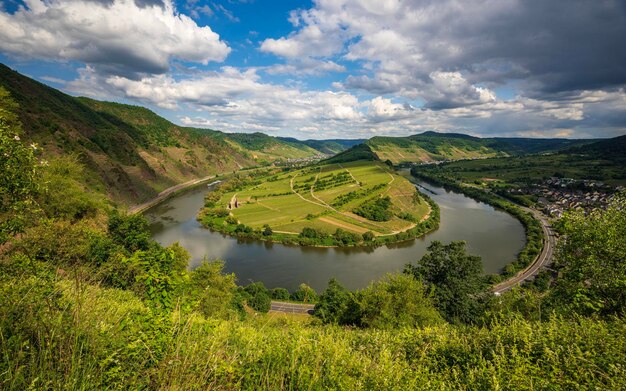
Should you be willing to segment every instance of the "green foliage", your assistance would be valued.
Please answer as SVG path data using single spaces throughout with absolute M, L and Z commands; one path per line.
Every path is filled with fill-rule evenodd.
M 321 294 L 314 310 L 314 315 L 319 318 L 325 323 L 377 328 L 382 329 L 412 327 L 423 327 L 442 323 L 443 320 L 434 306 L 431 296 L 421 282 L 408 275 L 397 274 L 393 275 L 389 274 L 383 279 L 373 283 L 365 289 L 353 293 L 347 290 L 335 279 L 331 279 L 328 284 L 328 288 Z
M 73 155 L 51 159 L 49 164 L 41 169 L 42 179 L 47 188 L 38 196 L 38 203 L 48 217 L 68 219 L 75 221 L 84 218 L 95 217 L 98 211 L 107 209 L 107 205 L 102 195 L 91 191 L 83 184 L 85 177 L 84 168 Z
M 115 210 L 109 215 L 108 230 L 109 234 L 114 242 L 121 245 L 130 252 L 141 250 L 148 250 L 152 241 L 151 239 L 147 220 L 141 215 L 124 215 Z
M 341 324 L 357 324 L 360 318 L 358 311 L 358 305 L 355 300 L 354 294 L 342 286 L 337 280 L 333 278 L 328 283 L 328 287 L 319 297 L 314 310 L 314 316 L 320 318 L 324 323 Z
M 383 197 L 376 197 L 367 201 L 366 201 L 353 210 L 354 213 L 358 215 L 366 218 L 373 221 L 388 221 L 394 216 L 390 209 L 391 205 L 391 200 L 389 196 Z
M 442 319 L 433 304 L 433 299 L 421 282 L 409 275 L 393 274 L 385 276 L 386 278 L 373 283 L 365 289 L 358 292 L 358 303 L 360 311 L 360 325 L 365 327 L 384 328 L 417 327 L 424 327 L 442 323 Z
M 328 236 L 328 235 L 317 229 L 309 227 L 304 227 L 299 235 L 299 236 L 303 238 L 316 239 L 322 239 Z
M 434 290 L 435 304 L 445 318 L 450 322 L 472 323 L 479 319 L 483 311 L 483 304 L 481 298 L 486 291 L 487 287 L 482 276 L 482 262 L 480 257 L 467 254 L 465 250 L 465 242 L 452 242 L 446 245 L 438 241 L 433 241 L 428 248 L 428 253 L 424 255 L 416 265 L 406 264 L 405 272 L 424 282 L 427 288 Z
M 350 246 L 361 242 L 362 236 L 358 234 L 338 228 L 337 229 L 333 236 L 336 244 L 340 246 Z
M 314 303 L 318 300 L 317 294 L 314 289 L 306 284 L 302 283 L 296 291 L 292 293 L 291 298 L 293 301 L 297 301 L 305 303 Z
M 22 133 L 19 121 L 14 113 L 18 105 L 11 99 L 8 93 L 4 88 L 0 87 L 0 244 L 4 243 L 11 236 L 22 231 L 27 225 L 28 221 L 38 210 L 35 198 L 39 190 L 39 180 L 38 165 L 34 153 L 34 146 L 26 147 L 20 137 Z
M 206 194 L 204 200 L 204 206 L 208 208 L 212 208 L 216 206 L 216 204 L 220 199 L 222 196 L 222 192 L 215 190 L 216 191 L 211 191 Z
M 373 240 L 374 240 L 375 236 L 373 232 L 372 231 L 368 231 L 364 233 L 363 232 L 362 237 L 365 242 L 369 242 Z
M 147 300 L 152 305 L 156 308 L 168 310 L 173 308 L 174 303 L 174 294 L 178 285 L 181 281 L 185 268 L 189 259 L 189 254 L 176 243 L 166 248 L 161 248 L 153 245 L 149 251 L 138 250 L 128 257 L 122 257 L 120 261 L 122 265 L 126 265 L 126 268 L 133 271 L 133 275 L 135 282 L 132 286 L 134 291 Z
M 205 316 L 219 318 L 232 318 L 234 315 L 241 314 L 242 308 L 240 302 L 235 294 L 236 288 L 236 278 L 234 274 L 223 274 L 224 263 L 220 261 L 209 262 L 205 261 L 190 273 L 188 281 L 182 284 L 180 289 L 185 298 L 184 302 L 192 310 L 196 310 Z
M 263 228 L 264 228 L 262 234 L 267 237 L 267 236 L 271 236 L 273 234 L 273 230 L 272 229 L 269 225 L 265 224 Z
M 255 310 L 259 312 L 268 312 L 271 306 L 270 292 L 265 286 L 262 282 L 256 282 L 252 283 L 245 287 L 245 292 L 249 295 L 247 301 L 248 305 Z
M 288 290 L 284 288 L 273 288 L 271 291 L 271 298 L 275 300 L 283 301 L 291 299 L 290 298 L 290 294 Z
M 614 198 L 606 210 L 596 210 L 588 214 L 581 211 L 573 211 L 564 217 L 560 228 L 562 234 L 554 264 L 560 274 L 550 297 L 556 309 L 562 309 L 565 313 L 572 312 L 588 315 L 596 314 L 605 316 L 616 314 L 624 315 L 626 311 L 626 194 L 622 193 Z

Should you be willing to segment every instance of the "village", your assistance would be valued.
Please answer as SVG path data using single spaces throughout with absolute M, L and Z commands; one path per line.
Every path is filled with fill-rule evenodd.
M 535 196 L 538 208 L 541 209 L 548 215 L 555 218 L 560 218 L 564 212 L 574 209 L 582 209 L 589 212 L 599 208 L 604 209 L 608 204 L 614 193 L 625 190 L 625 186 L 611 186 L 598 181 L 588 180 L 579 180 L 568 178 L 551 177 L 531 186 L 513 189 L 507 189 L 507 193 L 514 195 L 530 195 Z

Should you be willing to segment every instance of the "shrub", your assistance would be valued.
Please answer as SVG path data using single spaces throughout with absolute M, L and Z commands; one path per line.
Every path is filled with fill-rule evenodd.
M 345 324 L 356 324 L 360 319 L 360 314 L 358 310 L 358 306 L 355 302 L 353 293 L 344 288 L 337 280 L 333 278 L 328 283 L 328 288 L 320 295 L 314 310 L 314 316 L 320 318 L 324 323 Z
M 360 242 L 362 238 L 360 235 L 338 228 L 333 235 L 334 240 L 335 238 L 335 243 L 340 246 L 347 246 L 355 244 Z
M 307 303 L 313 303 L 317 301 L 317 295 L 314 289 L 306 284 L 302 283 L 299 287 L 291 296 L 291 300 Z
M 288 290 L 284 288 L 273 288 L 271 292 L 271 298 L 275 300 L 289 300 L 290 298 L 290 294 Z
M 399 274 L 392 274 L 383 279 L 373 283 L 365 289 L 358 292 L 358 301 L 360 312 L 360 324 L 365 327 L 384 328 L 413 327 L 422 327 L 442 323 L 443 320 L 433 304 L 433 300 L 422 283 L 411 276 Z

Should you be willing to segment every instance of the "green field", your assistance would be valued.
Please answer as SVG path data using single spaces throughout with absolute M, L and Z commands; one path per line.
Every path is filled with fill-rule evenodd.
M 228 210 L 230 225 L 244 225 L 258 231 L 269 225 L 275 235 L 300 235 L 305 228 L 313 228 L 325 235 L 331 235 L 340 229 L 359 236 L 369 231 L 376 237 L 395 235 L 413 228 L 428 218 L 431 206 L 408 180 L 392 173 L 388 166 L 380 162 L 355 162 L 320 165 L 285 172 L 277 170 L 255 177 L 243 178 L 238 186 L 226 185 L 219 189 L 221 198 L 204 210 Z M 227 218 L 204 215 L 201 220 L 211 219 L 210 227 L 229 233 Z M 383 211 L 380 218 L 368 216 L 368 211 Z M 377 204 L 388 197 L 390 202 L 385 209 Z

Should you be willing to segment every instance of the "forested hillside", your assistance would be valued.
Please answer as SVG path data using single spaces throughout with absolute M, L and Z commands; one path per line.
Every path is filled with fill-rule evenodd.
M 46 158 L 75 155 L 86 168 L 86 183 L 89 187 L 105 193 L 114 200 L 126 204 L 138 203 L 152 197 L 165 188 L 189 180 L 271 162 L 275 160 L 313 156 L 321 152 L 298 142 L 287 142 L 262 134 L 230 134 L 209 130 L 180 127 L 142 107 L 72 97 L 20 74 L 0 64 L 0 84 L 19 105 L 18 115 L 24 126 L 24 136 L 27 140 L 38 144 Z

